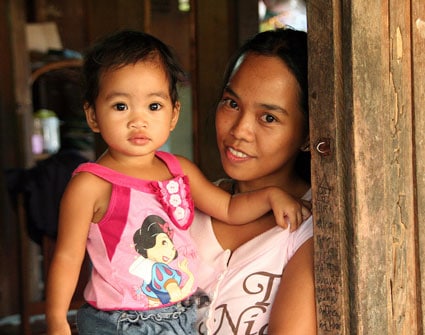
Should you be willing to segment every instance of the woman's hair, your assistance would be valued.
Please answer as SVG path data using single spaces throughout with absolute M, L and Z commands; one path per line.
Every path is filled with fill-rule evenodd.
M 99 81 L 102 75 L 105 71 L 118 69 L 129 64 L 135 64 L 140 61 L 158 61 L 163 67 L 169 82 L 169 89 L 172 102 L 174 105 L 178 99 L 177 84 L 185 80 L 185 74 L 177 61 L 175 56 L 168 46 L 158 39 L 148 34 L 142 32 L 130 30 L 122 30 L 106 36 L 99 40 L 85 53 L 83 71 L 85 88 L 84 99 L 90 106 L 94 106 L 95 101 L 99 93 Z
M 223 92 L 237 66 L 246 55 L 251 54 L 270 57 L 276 57 L 285 63 L 296 79 L 299 85 L 299 103 L 304 116 L 305 124 L 305 131 L 306 137 L 309 133 L 309 120 L 308 97 L 308 66 L 307 43 L 307 33 L 286 28 L 262 32 L 257 34 L 242 45 L 231 59 L 226 69 L 223 83 L 222 92 Z M 310 152 L 299 152 L 296 163 L 296 168 L 298 172 L 306 181 L 310 182 L 310 163 L 311 157 Z

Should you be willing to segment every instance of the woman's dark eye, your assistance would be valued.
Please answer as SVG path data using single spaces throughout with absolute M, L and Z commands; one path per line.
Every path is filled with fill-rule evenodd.
M 161 105 L 158 103 L 153 103 L 149 105 L 149 109 L 152 111 L 155 111 L 161 109 Z
M 275 121 L 276 121 L 276 119 L 273 115 L 269 114 L 266 114 L 261 117 L 263 121 L 267 123 L 271 123 Z
M 122 111 L 127 110 L 127 105 L 123 103 L 119 103 L 115 104 L 115 109 L 119 111 Z
M 224 105 L 229 107 L 233 109 L 238 109 L 238 104 L 233 100 L 229 98 L 226 98 L 222 100 L 222 101 Z

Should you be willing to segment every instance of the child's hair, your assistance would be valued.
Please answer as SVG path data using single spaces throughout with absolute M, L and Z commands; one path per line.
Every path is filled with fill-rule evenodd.
M 305 134 L 308 135 L 309 131 L 308 85 L 308 64 L 307 41 L 307 33 L 288 28 L 279 28 L 281 29 L 272 30 L 259 33 L 252 38 L 248 40 L 240 47 L 227 66 L 223 82 L 222 93 L 235 69 L 235 68 L 246 54 L 253 54 L 262 56 L 275 57 L 279 58 L 289 69 L 296 79 L 299 85 L 299 103 L 304 116 L 305 124 Z M 310 182 L 310 163 L 311 157 L 310 152 L 299 152 L 296 163 L 296 169 L 305 180 Z
M 135 64 L 140 61 L 158 61 L 163 66 L 169 81 L 169 89 L 172 102 L 174 105 L 178 99 L 177 84 L 183 82 L 186 78 L 184 72 L 170 48 L 161 41 L 153 36 L 142 32 L 130 30 L 120 30 L 99 40 L 85 53 L 83 71 L 85 88 L 84 101 L 90 106 L 94 106 L 97 97 L 99 93 L 99 80 L 105 71 L 118 69 L 129 64 Z

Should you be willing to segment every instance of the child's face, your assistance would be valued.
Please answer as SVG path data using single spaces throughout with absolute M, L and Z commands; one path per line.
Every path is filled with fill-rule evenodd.
M 94 107 L 85 108 L 88 124 L 94 132 L 100 132 L 103 138 L 108 145 L 110 152 L 127 156 L 139 156 L 151 153 L 160 147 L 166 142 L 178 119 L 180 104 L 173 106 L 169 92 L 169 82 L 161 65 L 154 61 L 142 61 L 135 64 L 131 64 L 117 69 L 104 72 L 99 78 L 99 93 Z

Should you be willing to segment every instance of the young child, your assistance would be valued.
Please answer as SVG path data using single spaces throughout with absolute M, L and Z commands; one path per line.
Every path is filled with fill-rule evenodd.
M 93 131 L 101 134 L 108 146 L 107 151 L 94 163 L 86 163 L 77 168 L 62 198 L 59 220 L 59 230 L 56 249 L 49 273 L 47 292 L 47 313 L 48 334 L 70 334 L 66 316 L 75 287 L 86 248 L 93 266 L 91 278 L 85 290 L 86 305 L 79 310 L 77 317 L 79 334 L 192 334 L 196 308 L 194 294 L 197 288 L 196 277 L 197 254 L 188 230 L 192 221 L 194 205 L 202 211 L 230 224 L 244 224 L 273 210 L 277 223 L 287 229 L 289 220 L 292 231 L 311 213 L 297 201 L 277 187 L 265 188 L 255 192 L 239 194 L 233 197 L 207 180 L 196 166 L 185 158 L 157 151 L 165 142 L 176 124 L 180 110 L 176 85 L 184 78 L 183 73 L 167 46 L 152 36 L 136 31 L 121 31 L 103 39 L 90 49 L 85 58 L 84 70 L 86 89 L 84 110 L 88 124 Z

